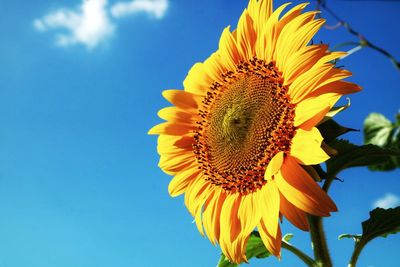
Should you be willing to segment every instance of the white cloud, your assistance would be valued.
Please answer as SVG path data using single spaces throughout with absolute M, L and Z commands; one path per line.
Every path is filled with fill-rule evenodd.
M 91 49 L 103 42 L 113 35 L 116 29 L 115 20 L 123 17 L 140 13 L 146 13 L 153 16 L 158 19 L 163 17 L 168 7 L 168 0 L 132 0 L 128 2 L 117 2 L 109 8 L 107 0 L 82 0 L 80 6 L 74 10 L 63 8 L 50 13 L 39 19 L 34 20 L 33 24 L 37 31 L 42 32 L 53 30 L 61 30 L 63 33 L 57 33 L 56 38 L 56 43 L 61 46 L 66 46 L 82 44 Z
M 154 16 L 156 18 L 162 18 L 164 15 L 168 7 L 168 0 L 132 0 L 129 2 L 119 2 L 115 4 L 111 7 L 111 14 L 116 18 L 118 18 L 134 14 L 141 12 L 144 12 Z
M 64 29 L 68 31 L 65 33 L 61 33 L 56 36 L 56 43 L 61 46 L 67 46 L 77 44 L 82 44 L 90 49 L 95 47 L 114 33 L 115 27 L 110 20 L 106 10 L 107 0 L 83 0 L 83 1 L 77 10 L 65 9 L 60 9 L 34 21 L 34 27 L 39 31 L 46 31 L 52 29 Z
M 382 198 L 377 199 L 373 204 L 373 208 L 378 207 L 385 208 L 385 209 L 389 208 L 393 208 L 399 206 L 400 204 L 400 198 L 397 196 L 393 194 L 389 193 L 385 194 Z

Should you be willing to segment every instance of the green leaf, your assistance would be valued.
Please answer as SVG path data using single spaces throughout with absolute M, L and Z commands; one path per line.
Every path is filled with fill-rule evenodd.
M 333 177 L 337 175 L 341 171 L 345 169 L 353 167 L 368 166 L 379 164 L 384 162 L 388 160 L 391 156 L 400 157 L 400 151 L 393 150 L 388 148 L 384 148 L 371 144 L 359 146 L 353 144 L 346 140 L 334 140 L 328 144 L 333 148 L 338 151 L 338 154 L 333 157 L 326 162 L 328 176 Z
M 339 124 L 332 119 L 326 121 L 322 123 L 317 127 L 323 137 L 325 142 L 329 142 L 342 135 L 348 132 L 353 131 L 357 131 L 357 130 L 345 127 Z
M 362 223 L 362 236 L 360 241 L 365 240 L 367 242 L 377 237 L 385 237 L 390 234 L 394 234 L 400 231 L 400 205 L 399 207 L 386 209 L 380 208 L 373 209 L 370 213 L 370 218 Z
M 265 258 L 271 256 L 271 253 L 266 249 L 260 236 L 258 232 L 253 232 L 250 237 L 247 244 L 246 251 L 246 255 L 247 259 L 249 259 L 253 257 L 260 258 Z
M 379 113 L 371 113 L 364 122 L 364 143 L 376 145 L 383 148 L 388 148 L 400 151 L 400 112 L 397 116 L 397 121 L 393 123 L 389 120 L 383 115 Z M 400 167 L 400 156 L 392 156 L 387 158 L 387 161 L 368 167 L 372 170 L 378 170 L 383 171 L 395 169 Z
M 219 260 L 219 261 L 217 265 L 217 267 L 235 267 L 240 265 L 233 263 L 232 263 L 227 259 L 223 253 L 222 252 Z
M 357 261 L 360 254 L 366 244 L 375 238 L 380 237 L 386 237 L 390 234 L 394 234 L 400 232 L 400 207 L 386 209 L 380 208 L 376 208 L 370 212 L 370 218 L 362 223 L 362 235 L 341 235 L 338 239 L 345 237 L 353 237 L 355 241 L 355 245 L 353 253 L 348 266 L 356 266 Z
M 246 256 L 248 260 L 254 257 L 257 258 L 265 258 L 271 256 L 271 254 L 265 247 L 258 232 L 253 232 L 250 236 L 248 241 L 247 243 L 246 252 Z M 220 267 L 235 267 L 240 265 L 233 263 L 231 263 L 221 252 L 221 256 L 220 258 L 217 266 Z M 285 237 L 287 236 L 286 234 Z
M 393 126 L 391 121 L 387 119 L 384 115 L 377 113 L 372 113 L 364 120 L 364 138 L 366 144 L 371 143 L 382 147 L 388 144 L 391 133 Z

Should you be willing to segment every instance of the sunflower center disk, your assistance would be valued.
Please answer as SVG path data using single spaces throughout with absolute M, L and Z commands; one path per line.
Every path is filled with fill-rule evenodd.
M 238 66 L 237 70 L 224 75 L 224 84 L 215 82 L 205 97 L 203 106 L 199 112 L 203 119 L 198 122 L 199 126 L 195 136 L 194 152 L 202 168 L 207 180 L 229 192 L 239 192 L 243 194 L 251 193 L 260 188 L 266 183 L 264 179 L 265 168 L 275 154 L 281 151 L 288 152 L 295 132 L 293 124 L 294 114 L 294 105 L 290 103 L 286 88 L 282 84 L 282 79 L 273 64 L 266 64 L 260 60 L 255 60 L 248 63 L 244 63 Z

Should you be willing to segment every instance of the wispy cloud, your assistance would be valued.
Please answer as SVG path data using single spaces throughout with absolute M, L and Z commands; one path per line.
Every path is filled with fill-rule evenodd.
M 107 0 L 84 0 L 76 10 L 66 9 L 61 9 L 47 15 L 40 19 L 36 19 L 33 24 L 38 31 L 47 31 L 53 29 L 63 29 L 68 32 L 56 34 L 56 43 L 61 46 L 67 46 L 77 44 L 83 44 L 89 48 L 93 48 L 113 34 L 115 29 L 114 25 L 110 20 L 106 10 Z
M 34 26 L 37 31 L 42 32 L 53 30 L 57 31 L 56 38 L 56 44 L 60 46 L 67 46 L 81 44 L 91 49 L 97 46 L 106 40 L 114 34 L 116 30 L 116 19 L 139 13 L 146 13 L 158 19 L 163 17 L 168 7 L 168 0 L 135 0 L 128 2 L 117 2 L 109 8 L 107 0 L 82 0 L 81 4 L 76 9 L 62 8 L 50 13 L 38 19 L 34 20 Z
M 118 18 L 138 13 L 144 12 L 152 15 L 156 18 L 162 18 L 164 15 L 168 7 L 168 0 L 133 0 L 129 2 L 119 2 L 115 4 L 111 7 L 111 14 L 116 18 Z
M 399 206 L 400 204 L 400 198 L 394 194 L 388 193 L 383 196 L 383 197 L 376 200 L 373 204 L 373 208 L 378 207 L 385 208 L 385 209 L 389 208 L 393 208 Z

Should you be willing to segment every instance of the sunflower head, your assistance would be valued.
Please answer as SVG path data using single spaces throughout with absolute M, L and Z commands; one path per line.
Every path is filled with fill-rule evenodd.
M 184 90 L 165 90 L 162 95 L 174 105 L 158 111 L 159 116 L 167 121 L 152 128 L 149 133 L 158 135 L 159 166 L 167 173 L 174 176 L 168 190 L 173 197 L 185 193 L 185 205 L 194 217 L 199 231 L 207 236 L 212 243 L 218 243 L 226 256 L 235 263 L 246 261 L 245 248 L 250 234 L 256 227 L 267 249 L 276 256 L 280 257 L 281 235 L 279 218 L 283 216 L 300 229 L 309 230 L 306 215 L 329 216 L 330 212 L 337 210 L 335 204 L 313 179 L 316 175 L 307 165 L 319 164 L 330 158 L 322 147 L 323 139 L 316 126 L 342 95 L 359 91 L 359 86 L 342 80 L 352 74 L 348 71 L 336 68 L 332 61 L 346 54 L 341 52 L 330 52 L 327 46 L 322 44 L 309 45 L 312 38 L 324 23 L 324 19 L 316 19 L 316 11 L 301 13 L 307 4 L 297 5 L 282 15 L 287 3 L 273 11 L 271 0 L 252 0 L 241 16 L 236 29 L 232 32 L 228 26 L 222 33 L 218 50 L 202 63 L 195 63 L 184 81 Z

